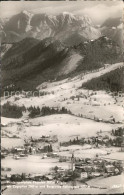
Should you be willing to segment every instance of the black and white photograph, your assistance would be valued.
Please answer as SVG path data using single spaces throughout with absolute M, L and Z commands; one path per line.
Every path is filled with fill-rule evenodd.
M 0 31 L 1 53 L 1 120 L 0 124 L 1 128 L 1 195 L 21 195 L 84 194 L 124 194 L 124 65 L 123 61 L 124 41 L 123 42 L 124 32 L 123 22 L 124 20 L 124 6 L 122 0 L 79 0 L 75 1 L 0 1 Z

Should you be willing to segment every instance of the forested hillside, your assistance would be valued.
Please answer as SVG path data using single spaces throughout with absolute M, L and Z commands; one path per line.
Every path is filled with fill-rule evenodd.
M 69 76 L 74 76 L 80 74 L 80 73 L 97 69 L 104 67 L 104 64 L 113 64 L 118 62 L 122 62 L 122 54 L 121 50 L 117 44 L 104 36 L 98 39 L 85 42 L 72 47 L 68 47 L 59 41 L 52 38 L 47 38 L 41 41 L 31 38 L 27 38 L 20 42 L 13 44 L 11 48 L 5 53 L 2 59 L 2 84 L 3 82 L 2 88 L 13 84 L 20 88 L 27 89 L 36 89 L 37 86 L 46 81 L 51 80 L 58 80 L 66 78 Z
M 91 90 L 103 90 L 118 91 L 116 92 L 120 91 L 124 92 L 124 67 L 117 69 L 107 73 L 100 77 L 96 78 L 93 79 L 88 82 L 83 84 L 82 87 L 83 88 L 85 87 Z

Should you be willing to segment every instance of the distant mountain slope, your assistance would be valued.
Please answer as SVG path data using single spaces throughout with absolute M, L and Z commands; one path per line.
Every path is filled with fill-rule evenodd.
M 9 60 L 10 58 L 10 60 L 17 56 L 18 55 L 22 56 L 21 55 L 29 50 L 40 42 L 39 40 L 32 38 L 26 38 L 21 41 L 16 43 L 8 44 L 2 44 L 2 47 L 4 47 L 8 45 L 11 45 L 12 46 L 11 49 L 10 49 L 6 52 L 4 52 L 3 61 L 6 59 Z
M 102 37 L 93 41 L 78 44 L 80 45 L 68 47 L 60 42 L 53 38 L 47 38 L 41 41 L 33 38 L 27 38 L 19 42 L 13 44 L 10 49 L 7 50 L 2 59 L 2 87 L 15 83 L 23 88 L 35 88 L 43 82 L 49 80 L 60 79 L 79 74 L 88 70 L 93 70 L 104 66 L 104 63 L 110 63 L 110 64 L 122 61 L 122 57 L 120 48 L 116 44 L 106 37 Z
M 62 64 L 62 61 L 65 60 L 66 56 L 70 56 L 72 54 L 58 41 L 54 40 L 50 38 L 42 41 L 40 43 L 38 40 L 38 44 L 36 44 L 37 40 L 32 40 L 28 38 L 20 42 L 16 43 L 11 48 L 11 49 L 7 51 L 2 60 L 2 73 L 3 85 L 7 85 L 11 83 L 14 83 L 21 80 L 23 81 L 24 79 L 28 80 L 30 78 L 31 81 L 36 78 L 39 73 L 41 77 L 41 79 L 37 82 L 41 82 L 42 78 L 44 79 L 55 78 L 56 75 L 54 75 L 54 70 L 55 68 L 57 72 L 57 69 L 60 63 Z M 48 72 L 52 70 L 51 74 L 47 75 L 49 73 L 43 73 L 46 69 Z M 22 43 L 22 48 L 21 46 Z M 60 65 L 63 66 L 65 65 Z
M 109 18 L 106 20 L 104 22 L 101 26 L 102 27 L 107 27 L 111 28 L 112 27 L 116 27 L 120 25 L 121 23 L 121 18 L 119 17 L 117 18 Z
M 116 91 L 116 92 L 120 91 L 124 92 L 124 67 L 123 67 L 116 69 L 101 76 L 97 78 L 95 78 L 91 80 L 86 83 L 83 83 L 82 88 L 84 88 L 84 87 L 91 90 L 105 90 Z
M 81 61 L 77 69 L 77 71 L 81 71 L 92 70 L 97 69 L 103 66 L 107 63 L 111 64 L 115 63 L 119 61 L 122 61 L 121 49 L 119 48 L 115 42 L 105 36 L 103 36 L 93 41 L 87 42 L 83 43 L 85 44 L 80 44 L 77 46 L 75 46 L 76 49 L 80 51 L 81 54 L 85 54 L 83 61 Z
M 118 44 L 122 48 L 124 47 L 123 42 L 123 22 L 121 18 L 110 18 L 108 19 L 102 24 L 100 30 L 101 28 L 101 32 L 104 36 L 105 35 L 110 38 Z
M 70 13 L 64 12 L 60 14 L 53 16 L 55 15 L 39 14 L 32 14 L 28 12 L 25 11 L 13 16 L 7 21 L 3 23 L 1 19 L 2 31 L 1 37 L 2 35 L 2 42 L 9 43 L 16 42 L 21 40 L 26 37 L 33 37 L 42 40 L 45 38 L 49 37 L 53 37 L 65 43 L 66 43 L 66 39 L 67 40 L 75 34 L 75 38 L 79 40 L 79 36 L 81 41 L 84 39 L 88 40 L 95 39 L 101 36 L 101 35 L 100 31 L 96 28 L 91 20 L 91 19 L 86 16 L 79 17 Z
M 63 42 L 67 45 L 69 46 L 78 45 L 83 42 L 87 41 L 88 40 L 84 37 L 80 35 L 76 32 L 72 33 L 69 37 L 65 38 L 65 40 Z

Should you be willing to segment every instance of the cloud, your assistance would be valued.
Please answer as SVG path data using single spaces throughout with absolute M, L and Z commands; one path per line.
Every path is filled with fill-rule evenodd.
M 50 14 L 57 14 L 65 11 L 75 13 L 73 14 L 83 15 L 85 14 L 89 16 L 95 23 L 100 24 L 106 19 L 110 17 L 120 17 L 123 12 L 123 2 L 121 1 L 96 1 L 17 1 L 13 2 L 9 1 L 3 1 L 0 3 L 1 9 L 1 17 L 9 17 L 20 12 L 21 11 L 25 9 L 26 10 L 35 13 L 45 13 L 43 12 Z
M 90 16 L 92 20 L 96 22 L 94 23 L 101 23 L 108 18 L 113 17 L 122 17 L 123 12 L 123 8 L 122 4 L 120 4 L 112 6 L 108 6 L 104 4 L 98 4 L 98 5 L 91 7 L 87 7 L 83 9 L 77 10 L 79 11 L 75 10 L 75 13 L 80 15 L 85 14 L 89 16 L 89 18 Z

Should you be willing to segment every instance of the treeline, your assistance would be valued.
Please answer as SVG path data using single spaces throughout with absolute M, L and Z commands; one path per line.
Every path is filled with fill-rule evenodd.
M 51 143 L 50 145 L 44 146 L 43 151 L 43 152 L 47 153 L 45 152 L 53 152 L 53 149 Z
M 85 142 L 81 139 L 77 139 L 79 138 L 77 137 L 72 140 L 70 139 L 69 141 L 65 142 L 60 142 L 60 146 L 64 146 L 75 145 L 83 145 L 84 143 Z
M 62 109 L 47 107 L 49 106 L 45 106 L 40 109 L 39 107 L 35 108 L 37 107 L 32 107 L 32 106 L 28 108 L 29 113 L 30 112 L 29 116 L 32 118 L 36 117 L 37 116 L 43 116 L 55 114 L 71 114 L 71 112 L 64 107 L 60 108 Z
M 113 92 L 117 92 L 120 91 L 124 92 L 124 67 L 122 67 L 105 74 L 106 75 L 101 76 L 97 78 L 95 78 L 86 83 L 82 84 L 82 88 L 86 87 L 87 88 L 91 90 L 109 90 Z
M 27 108 L 24 106 L 11 105 L 9 102 L 5 103 L 1 108 L 2 112 L 1 112 L 3 117 L 12 118 L 19 118 L 23 116 L 23 112 L 29 111 L 29 117 L 33 118 L 39 116 L 43 116 L 55 114 L 71 114 L 71 112 L 64 107 L 60 108 L 61 109 L 52 107 L 45 106 L 41 108 L 39 106 L 37 107 L 33 106 L 35 107 L 29 106 L 31 107 Z
M 112 135 L 117 136 L 123 136 L 124 134 L 124 128 L 120 127 L 118 129 L 114 130 L 112 130 Z
M 70 139 L 69 141 L 65 142 L 60 142 L 60 146 L 64 146 L 77 145 L 85 145 L 83 144 L 95 145 L 97 147 L 100 145 L 105 145 L 107 147 L 112 146 L 117 147 L 121 147 L 121 146 L 123 142 L 123 137 L 121 136 L 117 136 L 113 138 L 108 137 L 107 139 L 101 138 L 100 140 L 98 137 L 90 138 L 87 139 L 83 138 L 80 139 L 77 137 L 72 140 Z
M 12 105 L 8 102 L 2 106 L 1 109 L 2 112 L 1 113 L 3 117 L 12 118 L 19 118 L 23 116 L 23 112 L 27 110 L 26 109 L 25 106 L 22 106 L 20 107 L 16 105 Z

